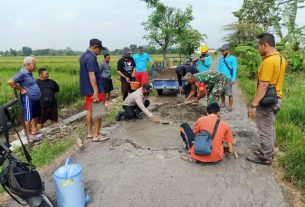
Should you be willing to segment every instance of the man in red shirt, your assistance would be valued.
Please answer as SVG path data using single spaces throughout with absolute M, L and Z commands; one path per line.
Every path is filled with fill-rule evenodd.
M 228 124 L 223 121 L 220 121 L 218 126 L 214 137 L 212 141 L 212 151 L 210 155 L 195 155 L 194 144 L 195 136 L 201 132 L 205 130 L 212 134 L 216 123 L 220 116 L 220 106 L 216 103 L 212 103 L 208 105 L 207 110 L 208 115 L 200 117 L 196 122 L 193 131 L 191 129 L 189 125 L 185 123 L 181 125 L 180 130 L 181 136 L 186 145 L 186 150 L 187 148 L 190 154 L 185 156 L 180 157 L 184 160 L 192 161 L 194 160 L 202 162 L 206 162 L 210 163 L 217 162 L 223 159 L 224 153 L 224 148 L 223 143 L 227 143 L 229 153 L 233 153 L 233 144 L 234 140 L 233 137 L 232 132 Z

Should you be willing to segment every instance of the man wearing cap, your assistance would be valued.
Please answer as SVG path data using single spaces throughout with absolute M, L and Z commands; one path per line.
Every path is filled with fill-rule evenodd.
M 121 91 L 123 96 L 123 100 L 125 100 L 128 95 L 128 93 L 130 93 L 132 92 L 130 84 L 130 81 L 134 78 L 135 70 L 136 65 L 134 60 L 132 56 L 131 58 L 131 52 L 129 48 L 128 47 L 124 47 L 126 48 L 123 48 L 123 56 L 118 60 L 117 67 L 117 72 L 120 76 L 121 86 Z
M 152 66 L 153 62 L 152 59 L 150 57 L 147 53 L 144 52 L 144 48 L 143 46 L 139 46 L 138 49 L 138 53 L 134 54 L 133 58 L 135 62 L 136 66 L 136 73 L 134 74 L 138 83 L 139 81 L 142 87 L 146 82 L 147 84 L 149 80 L 146 63 L 149 62 Z
M 198 73 L 193 75 L 192 73 L 187 73 L 184 78 L 187 82 L 187 84 L 189 84 L 193 85 L 192 90 L 189 95 L 185 100 L 184 102 L 185 104 L 190 103 L 191 100 L 194 96 L 196 92 L 195 89 L 197 89 L 197 96 L 193 103 L 197 105 L 200 99 L 204 97 L 206 93 L 206 89 L 208 89 L 208 103 L 218 103 L 219 99 L 223 92 L 225 86 L 228 80 L 227 77 L 222 74 L 218 72 L 210 71 L 205 71 L 207 72 Z
M 92 139 L 93 142 L 98 142 L 103 141 L 109 138 L 100 134 L 100 131 L 102 123 L 102 119 L 98 118 L 94 120 L 94 133 L 92 130 L 91 104 L 94 102 L 98 102 L 102 101 L 104 104 L 106 98 L 102 84 L 102 78 L 100 69 L 97 61 L 97 57 L 101 52 L 102 49 L 106 49 L 102 45 L 101 41 L 97 39 L 91 39 L 89 47 L 84 54 L 81 55 L 80 60 L 80 92 L 82 96 L 85 96 L 86 107 L 87 111 L 87 121 L 88 139 Z
M 192 61 L 194 62 L 198 61 L 198 63 L 197 68 L 199 72 L 204 72 L 209 70 L 212 64 L 212 58 L 208 53 L 208 46 L 205 45 L 200 48 L 200 50 L 201 54 L 199 58 L 193 58 Z
M 8 85 L 17 90 L 20 91 L 20 97 L 22 102 L 24 119 L 26 130 L 30 140 L 34 141 L 38 141 L 38 140 L 41 135 L 37 135 L 37 126 L 38 118 L 40 115 L 40 103 L 39 101 L 41 96 L 41 92 L 38 86 L 36 81 L 33 77 L 32 72 L 35 70 L 37 61 L 32 57 L 25 57 L 23 62 L 23 66 L 17 74 L 12 78 L 8 81 Z
M 233 109 L 233 93 L 232 89 L 234 84 L 235 84 L 237 73 L 237 62 L 236 57 L 230 54 L 230 48 L 228 44 L 224 44 L 221 48 L 222 57 L 219 60 L 218 68 L 218 72 L 219 72 L 225 75 L 229 80 L 226 85 L 225 88 L 224 92 L 221 97 L 222 107 L 223 108 L 225 108 L 225 96 L 229 96 L 229 106 L 228 110 L 230 113 Z
M 152 114 L 147 108 L 150 104 L 149 100 L 147 98 L 152 89 L 152 87 L 150 84 L 146 83 L 140 88 L 128 95 L 123 104 L 123 106 L 124 112 L 119 112 L 116 118 L 117 121 L 120 121 L 122 117 L 123 117 L 128 120 L 136 118 L 139 118 L 140 116 L 139 114 L 142 112 L 147 116 L 153 121 L 156 122 L 160 122 L 160 118 L 157 116 Z

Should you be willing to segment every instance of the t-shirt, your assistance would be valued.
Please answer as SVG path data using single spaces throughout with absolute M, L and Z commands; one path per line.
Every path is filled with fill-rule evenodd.
M 134 59 L 131 57 L 121 57 L 123 58 L 119 59 L 117 66 L 117 70 L 121 72 L 125 76 L 129 78 L 130 79 L 132 78 L 132 74 L 135 67 L 136 67 Z M 126 80 L 122 77 L 121 76 L 121 81 L 124 80 Z
M 143 72 L 147 71 L 146 67 L 146 63 L 147 61 L 151 63 L 152 61 L 148 54 L 146 53 L 141 54 L 137 53 L 133 56 L 133 60 L 134 59 L 136 66 L 136 72 Z
M 191 153 L 191 158 L 202 162 L 216 162 L 222 160 L 224 153 L 223 146 L 223 142 L 232 143 L 234 142 L 233 135 L 231 130 L 229 126 L 224 121 L 220 121 L 219 125 L 216 132 L 215 136 L 212 142 L 212 151 L 210 155 L 195 155 L 194 150 L 194 145 L 189 149 L 190 155 Z M 195 135 L 199 133 L 204 130 L 209 131 L 212 135 L 214 127 L 218 118 L 216 114 L 209 114 L 211 115 L 200 117 L 196 122 L 193 131 Z
M 44 80 L 36 79 L 37 83 L 41 91 L 41 97 L 40 101 L 41 107 L 45 108 L 46 107 L 56 107 L 57 105 L 57 101 L 55 95 L 58 91 L 59 93 L 59 87 L 57 83 L 54 80 L 50 79 Z
M 269 56 L 265 57 L 258 70 L 258 81 L 263 81 L 268 82 L 272 85 L 276 85 L 277 95 L 278 97 L 282 97 L 282 92 L 285 70 L 286 72 L 287 63 L 286 59 L 282 56 L 280 54 L 281 53 L 277 52 Z M 282 64 L 281 62 L 281 58 L 282 57 Z
M 212 58 L 209 54 L 208 56 L 204 57 L 204 61 L 200 60 L 200 58 L 198 59 L 198 63 L 197 68 L 199 72 L 203 72 L 208 71 L 212 64 Z
M 89 72 L 94 72 L 96 77 L 96 82 L 99 92 L 100 93 L 104 92 L 103 86 L 102 85 L 102 81 L 101 72 L 98 65 L 97 58 L 95 54 L 89 50 L 88 50 L 83 54 L 81 55 L 80 60 L 80 91 L 81 95 L 86 96 L 88 96 L 93 95 L 94 91 L 91 85 L 89 76 Z
M 16 83 L 17 83 L 23 88 L 27 90 L 27 94 L 25 95 L 28 95 L 30 99 L 37 100 L 39 100 L 41 96 L 41 92 L 38 86 L 36 81 L 33 77 L 32 73 L 31 73 L 25 68 L 21 68 L 20 71 L 11 79 Z
M 235 56 L 231 55 L 225 58 L 223 55 L 219 60 L 218 68 L 218 72 L 219 72 L 225 75 L 228 79 L 232 81 L 236 81 L 237 71 L 237 60 Z M 228 65 L 230 69 L 228 69 L 224 61 L 226 61 L 227 65 Z M 230 70 L 231 68 L 232 72 L 232 76 Z
M 102 77 L 103 78 L 111 79 L 111 70 L 110 63 L 104 62 L 103 63 L 99 65 L 100 71 L 101 69 Z
M 178 77 L 178 82 L 179 86 L 182 86 L 182 77 L 183 77 L 187 74 L 185 73 L 189 73 L 189 72 L 193 74 L 195 74 L 199 72 L 200 71 L 196 70 L 198 69 L 190 65 L 180 65 L 182 66 L 178 66 L 176 69 L 177 79 Z

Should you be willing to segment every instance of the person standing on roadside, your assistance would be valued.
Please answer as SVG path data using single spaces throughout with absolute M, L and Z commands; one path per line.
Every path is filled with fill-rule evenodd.
M 111 76 L 110 57 L 111 59 L 110 54 L 105 54 L 103 63 L 99 65 L 100 71 L 101 69 L 102 78 L 102 82 L 104 91 L 107 95 L 106 100 L 106 106 L 111 100 L 111 92 L 113 89 L 113 83 L 111 77 Z
M 135 71 L 135 69 L 136 65 L 134 60 L 132 56 L 131 58 L 131 52 L 129 48 L 127 47 L 126 46 L 123 50 L 123 56 L 118 60 L 117 67 L 117 72 L 120 76 L 121 86 L 121 91 L 123 96 L 123 100 L 125 100 L 128 95 L 128 93 L 131 93 L 132 92 L 130 84 L 130 82 L 134 77 L 136 69 Z
M 233 109 L 233 85 L 235 84 L 237 73 L 237 61 L 236 57 L 230 54 L 230 48 L 228 44 L 224 44 L 221 48 L 222 57 L 219 60 L 218 68 L 218 72 L 219 72 L 225 75 L 229 80 L 226 85 L 225 88 L 224 92 L 221 97 L 221 101 L 222 103 L 221 107 L 226 109 L 225 102 L 225 96 L 229 96 L 229 106 L 228 110 L 230 113 Z
M 147 68 L 147 62 L 149 62 L 152 66 L 153 62 L 152 59 L 150 57 L 147 53 L 144 52 L 144 48 L 143 46 L 139 46 L 138 49 L 138 53 L 134 54 L 133 58 L 135 62 L 136 66 L 136 70 L 134 75 L 135 77 L 137 82 L 140 82 L 141 87 L 142 86 L 146 83 L 148 83 L 149 79 Z
M 44 123 L 49 119 L 53 122 L 52 123 L 58 122 L 58 109 L 57 104 L 56 95 L 59 91 L 59 86 L 54 80 L 50 79 L 49 78 L 49 74 L 46 68 L 40 68 L 38 71 L 39 77 L 36 81 L 40 89 L 41 93 L 40 105 L 41 109 L 41 116 L 39 117 L 38 124 L 39 128 L 43 128 L 44 127 Z
M 36 81 L 33 77 L 32 72 L 35 71 L 37 61 L 32 57 L 25 57 L 23 62 L 23 66 L 17 74 L 7 82 L 13 89 L 20 91 L 20 96 L 23 107 L 23 112 L 26 131 L 28 135 L 30 140 L 34 141 L 38 141 L 41 135 L 37 131 L 37 126 L 38 118 L 40 115 L 40 103 L 39 101 L 41 96 L 41 92 L 38 86 Z
M 82 96 L 85 96 L 86 107 L 87 111 L 87 121 L 88 139 L 92 139 L 93 142 L 98 142 L 103 141 L 109 138 L 100 134 L 100 130 L 102 125 L 102 118 L 96 118 L 94 121 L 94 133 L 92 130 L 91 104 L 95 102 L 99 102 L 101 101 L 105 103 L 106 98 L 102 84 L 102 77 L 97 60 L 97 54 L 98 56 L 103 48 L 102 43 L 99 39 L 91 39 L 89 47 L 86 52 L 81 55 L 80 60 L 80 92 Z
M 203 72 L 205 72 L 209 70 L 212 64 L 212 58 L 208 53 L 208 46 L 205 45 L 200 48 L 200 50 L 201 54 L 199 58 L 194 58 L 193 57 L 192 62 L 196 62 L 197 60 L 197 68 L 200 73 Z
M 258 50 L 263 60 L 261 64 L 258 69 L 258 72 L 256 92 L 254 99 L 252 100 L 250 108 L 248 108 L 248 118 L 256 118 L 256 124 L 259 132 L 260 146 L 258 150 L 254 152 L 255 157 L 248 157 L 247 160 L 258 164 L 271 165 L 274 154 L 274 147 L 276 139 L 275 128 L 275 117 L 277 113 L 280 109 L 282 104 L 282 92 L 285 70 L 286 72 L 287 63 L 286 59 L 276 50 L 275 45 L 275 39 L 273 35 L 269 33 L 264 33 L 259 35 L 257 39 L 258 43 Z M 266 98 L 270 99 L 267 92 L 273 89 L 276 94 L 274 98 L 274 103 L 270 104 L 265 103 Z

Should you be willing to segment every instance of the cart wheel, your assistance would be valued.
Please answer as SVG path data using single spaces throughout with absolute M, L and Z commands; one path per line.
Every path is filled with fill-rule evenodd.
M 158 91 L 157 89 L 157 94 L 160 95 L 164 94 L 163 93 L 163 89 L 159 89 Z

